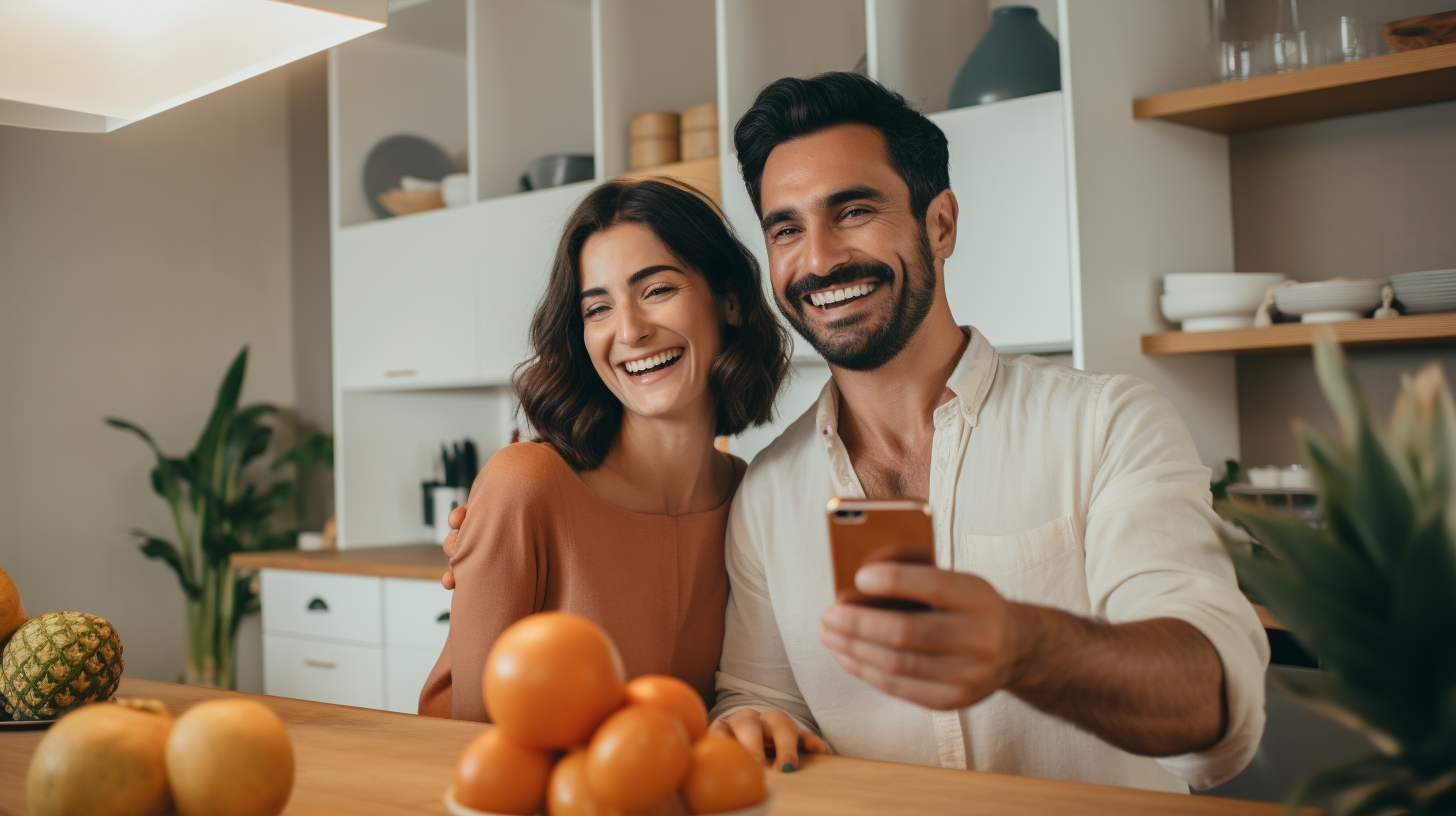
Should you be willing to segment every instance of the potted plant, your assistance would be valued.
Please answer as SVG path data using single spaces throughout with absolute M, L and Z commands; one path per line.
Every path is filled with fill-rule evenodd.
M 1321 663 L 1324 670 L 1314 681 L 1278 680 L 1285 689 L 1308 706 L 1368 736 L 1375 750 L 1370 756 L 1312 775 L 1292 794 L 1291 806 L 1328 798 L 1331 816 L 1456 813 L 1456 407 L 1437 363 L 1405 377 L 1386 430 L 1379 430 L 1339 348 L 1327 334 L 1315 348 L 1316 369 L 1324 392 L 1339 421 L 1341 433 L 1334 438 L 1304 424 L 1298 428 L 1325 511 L 1324 530 L 1287 518 L 1235 510 L 1231 514 L 1273 553 L 1230 547 L 1241 581 Z
M 118 418 L 106 418 L 108 425 L 137 434 L 156 455 L 150 478 L 153 490 L 167 502 L 175 528 L 176 542 L 133 529 L 142 554 L 164 562 L 176 573 L 186 600 L 187 644 L 184 681 L 190 684 L 229 689 L 235 688 L 234 641 L 242 617 L 260 608 L 251 574 L 239 574 L 228 563 L 233 552 L 295 548 L 299 530 L 282 527 L 279 517 L 291 502 L 301 511 L 302 496 L 295 481 L 276 478 L 264 484 L 247 467 L 268 450 L 275 429 L 263 420 L 278 413 L 275 406 L 262 403 L 241 407 L 237 406 L 246 371 L 247 351 L 245 346 L 232 362 L 219 387 L 213 410 L 194 448 L 182 457 L 167 456 L 144 429 Z M 323 434 L 313 434 L 271 462 L 270 473 L 292 464 L 298 473 L 318 463 L 332 469 L 332 438 Z

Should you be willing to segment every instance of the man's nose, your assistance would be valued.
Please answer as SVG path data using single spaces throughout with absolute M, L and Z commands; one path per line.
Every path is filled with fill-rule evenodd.
M 804 241 L 806 251 L 804 271 L 821 276 L 826 274 L 850 260 L 849 246 L 836 230 L 817 226 L 811 226 L 805 230 Z

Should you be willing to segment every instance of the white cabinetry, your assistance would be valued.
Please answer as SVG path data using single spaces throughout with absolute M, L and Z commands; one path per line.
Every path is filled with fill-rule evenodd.
M 434 581 L 287 570 L 261 570 L 264 641 L 264 690 L 266 694 L 330 703 L 414 713 L 424 683 L 448 636 L 450 593 Z

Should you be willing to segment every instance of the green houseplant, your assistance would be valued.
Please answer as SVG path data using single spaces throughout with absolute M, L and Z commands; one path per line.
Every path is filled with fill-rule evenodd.
M 1315 774 L 1294 791 L 1290 806 L 1328 798 L 1331 816 L 1456 813 L 1456 409 L 1438 364 L 1431 364 L 1413 377 L 1405 375 L 1386 430 L 1378 428 L 1339 347 L 1326 334 L 1315 348 L 1316 371 L 1342 431 L 1334 438 L 1304 424 L 1298 428 L 1325 511 L 1326 529 L 1318 530 L 1292 519 L 1239 511 L 1232 513 L 1273 555 L 1230 548 L 1242 583 L 1320 660 L 1324 670 L 1315 681 L 1281 681 L 1286 690 L 1312 708 L 1367 735 L 1376 750 L 1365 758 Z
M 106 418 L 108 425 L 137 434 L 150 448 L 156 459 L 150 474 L 152 489 L 167 502 L 175 528 L 176 542 L 138 530 L 132 531 L 144 556 L 165 562 L 176 574 L 186 600 L 187 644 L 184 680 L 190 684 L 230 689 L 235 687 L 234 641 L 242 617 L 260 608 L 251 578 L 232 569 L 228 560 L 233 552 L 295 548 L 299 530 L 282 528 L 281 519 L 291 502 L 301 512 L 302 497 L 294 481 L 276 478 L 265 484 L 247 469 L 269 446 L 275 429 L 263 420 L 278 412 L 271 404 L 238 405 L 246 370 L 247 350 L 245 346 L 232 362 L 219 386 L 213 410 L 194 448 L 182 457 L 167 456 L 145 430 L 126 420 Z M 299 473 L 316 463 L 332 468 L 332 438 L 315 433 L 272 461 L 270 473 L 292 464 Z

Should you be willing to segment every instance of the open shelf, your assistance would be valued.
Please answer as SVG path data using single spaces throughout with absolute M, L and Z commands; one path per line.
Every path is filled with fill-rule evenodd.
M 1310 348 L 1322 330 L 1331 330 L 1338 341 L 1347 346 L 1410 343 L 1456 342 L 1456 314 L 1438 314 L 1382 319 L 1364 319 L 1344 322 L 1315 324 L 1289 323 L 1265 327 L 1206 332 L 1168 332 L 1141 336 L 1142 354 L 1161 355 L 1228 352 L 1243 353 L 1278 352 Z
M 656 176 L 665 176 L 685 182 L 701 191 L 716 204 L 722 206 L 720 167 L 719 157 L 707 158 L 675 163 L 621 174 L 618 178 L 633 180 L 647 179 Z
M 1350 62 L 1187 89 L 1134 100 L 1134 119 L 1156 118 L 1211 131 L 1229 133 L 1456 99 L 1456 43 Z

